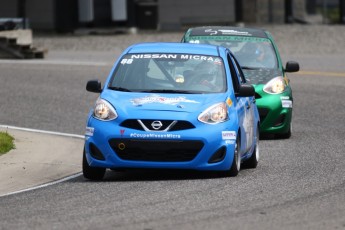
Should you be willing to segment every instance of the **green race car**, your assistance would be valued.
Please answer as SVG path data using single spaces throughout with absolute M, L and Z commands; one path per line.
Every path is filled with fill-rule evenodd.
M 237 59 L 247 80 L 250 84 L 254 85 L 256 93 L 256 102 L 259 110 L 260 120 L 260 132 L 263 134 L 273 134 L 278 137 L 283 138 L 290 138 L 292 130 L 292 117 L 293 99 L 292 92 L 286 72 L 295 72 L 299 71 L 299 63 L 289 60 L 284 68 L 276 45 L 272 36 L 269 32 L 262 29 L 222 26 L 210 26 L 208 27 L 197 27 L 188 29 L 182 38 L 182 42 L 189 43 L 218 45 L 229 48 L 233 53 Z

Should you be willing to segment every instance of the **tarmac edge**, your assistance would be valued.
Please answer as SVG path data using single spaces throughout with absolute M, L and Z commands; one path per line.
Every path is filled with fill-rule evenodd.
M 80 135 L 56 132 L 18 127 L 5 125 L 0 125 L 0 131 L 5 131 L 15 138 L 14 143 L 16 148 L 0 156 L 0 197 L 21 192 L 32 190 L 35 188 L 45 187 L 51 184 L 55 184 L 75 175 L 81 175 L 82 155 L 82 151 L 84 144 L 84 136 Z

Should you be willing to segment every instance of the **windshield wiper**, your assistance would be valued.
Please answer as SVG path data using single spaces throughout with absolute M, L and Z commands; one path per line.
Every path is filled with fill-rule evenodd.
M 145 90 L 140 92 L 158 93 L 175 93 L 179 94 L 177 93 L 188 94 L 193 94 L 193 92 L 185 90 L 174 90 L 166 89 L 163 89 L 159 90 Z
M 109 86 L 108 88 L 112 90 L 121 91 L 126 92 L 130 92 L 132 91 L 126 88 L 118 87 Z

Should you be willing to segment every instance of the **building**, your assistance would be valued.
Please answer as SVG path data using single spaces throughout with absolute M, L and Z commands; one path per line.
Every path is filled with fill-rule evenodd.
M 280 24 L 304 20 L 306 1 L 310 2 L 311 0 L 217 0 L 210 1 L 208 0 L 10 0 L 0 0 L 0 18 L 4 19 L 13 18 L 27 18 L 30 27 L 34 30 L 47 30 L 59 32 L 72 32 L 77 29 L 86 27 L 91 28 L 107 27 L 118 28 L 126 28 L 135 27 L 141 29 L 151 29 L 164 31 L 169 30 L 182 30 L 189 26 L 198 25 L 233 25 L 240 22 L 249 23 L 276 23 Z

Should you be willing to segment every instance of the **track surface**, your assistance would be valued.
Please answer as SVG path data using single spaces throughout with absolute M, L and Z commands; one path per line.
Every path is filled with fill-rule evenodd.
M 344 120 L 345 102 L 345 68 L 343 62 L 345 55 L 339 56 L 330 55 L 321 57 L 303 54 L 292 57 L 300 63 L 303 71 L 299 74 L 290 74 L 294 97 L 293 134 L 289 140 L 264 140 L 260 142 L 261 158 L 257 169 L 242 170 L 237 178 L 221 178 L 211 173 L 162 171 L 153 171 L 107 172 L 105 182 L 90 182 L 81 177 L 41 189 L 0 198 L 0 229 L 169 229 L 345 229 L 345 157 L 344 150 L 345 124 Z M 98 95 L 85 92 L 85 84 L 87 80 L 97 78 L 104 81 L 111 67 L 107 62 L 98 59 L 91 65 L 52 62 L 46 63 L 9 61 L 5 63 L 0 60 L 0 123 L 9 125 L 77 134 L 84 134 L 86 113 Z M 50 154 L 55 154 L 59 150 L 52 150 Z M 338 75 L 330 74 L 335 71 Z

